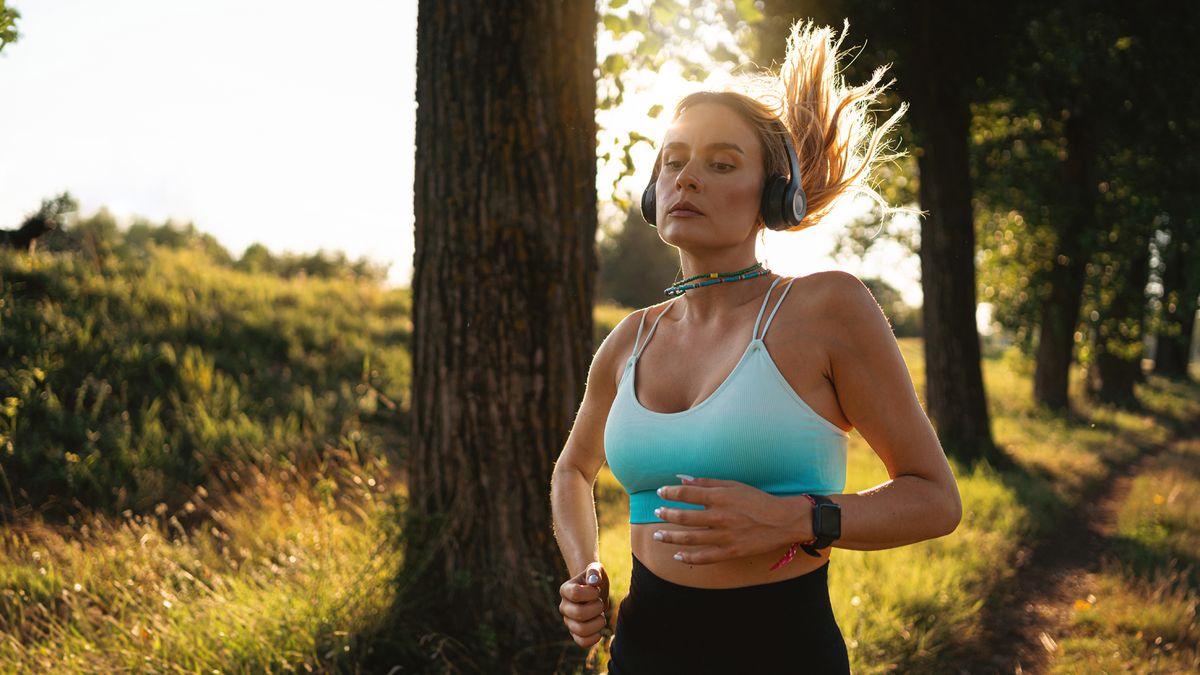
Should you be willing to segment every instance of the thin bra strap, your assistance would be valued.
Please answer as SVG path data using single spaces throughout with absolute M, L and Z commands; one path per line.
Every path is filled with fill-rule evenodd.
M 636 341 L 635 344 L 635 351 L 633 355 L 634 358 L 640 357 L 641 353 L 645 348 L 655 331 L 659 322 L 662 318 L 669 310 L 673 303 L 683 296 L 678 296 L 666 304 L 666 306 L 659 314 L 654 321 L 645 341 L 640 348 L 636 348 Z M 643 311 L 642 319 L 644 322 L 645 314 L 649 308 Z
M 772 320 L 790 289 L 790 287 L 797 277 L 793 277 L 784 287 L 784 289 L 772 312 L 769 316 L 766 324 L 763 330 L 763 336 L 765 339 L 765 335 L 772 321 Z
M 758 331 L 761 320 L 771 293 L 775 287 L 782 279 L 782 276 L 774 281 L 763 299 L 762 305 L 758 314 L 752 335 L 752 338 L 757 339 Z
M 637 347 L 641 339 L 641 335 L 643 330 L 647 309 L 642 310 L 641 315 L 641 319 L 639 323 L 638 333 L 635 339 L 635 344 L 632 352 L 631 353 L 630 359 L 634 358 L 638 351 Z

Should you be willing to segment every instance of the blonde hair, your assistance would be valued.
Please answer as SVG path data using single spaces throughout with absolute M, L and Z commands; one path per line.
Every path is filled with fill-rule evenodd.
M 734 90 L 696 92 L 684 97 L 676 106 L 674 119 L 693 106 L 708 102 L 727 106 L 751 124 L 761 142 L 765 176 L 790 174 L 785 146 L 785 134 L 793 144 L 799 163 L 801 181 L 809 207 L 801 223 L 787 231 L 797 231 L 815 225 L 846 192 L 862 193 L 881 207 L 883 214 L 908 210 L 892 208 L 867 181 L 875 165 L 901 157 L 904 153 L 884 153 L 888 148 L 883 139 L 909 107 L 904 101 L 885 122 L 876 126 L 869 106 L 878 100 L 893 81 L 879 84 L 889 66 L 879 66 L 865 84 L 848 88 L 837 67 L 842 54 L 839 50 L 848 30 L 848 19 L 840 36 L 834 39 L 834 32 L 829 26 L 817 27 L 811 22 L 794 22 L 787 43 L 786 58 L 779 75 L 767 72 L 746 77 L 737 85 L 749 91 L 749 95 Z M 651 183 L 656 180 L 661 166 L 661 152 L 652 172 Z

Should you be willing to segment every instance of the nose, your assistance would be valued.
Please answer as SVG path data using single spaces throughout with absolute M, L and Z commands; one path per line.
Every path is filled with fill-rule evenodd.
M 676 179 L 676 187 L 681 190 L 685 189 L 695 191 L 699 189 L 701 185 L 699 179 L 693 169 L 693 162 L 688 162 L 680 171 Z

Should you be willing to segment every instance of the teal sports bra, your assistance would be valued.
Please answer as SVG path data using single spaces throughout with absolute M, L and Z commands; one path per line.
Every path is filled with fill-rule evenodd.
M 776 279 L 765 296 L 747 349 L 724 382 L 706 399 L 689 409 L 671 414 L 652 411 L 639 404 L 635 389 L 637 363 L 646 343 L 639 347 L 647 309 L 643 311 L 635 344 L 623 373 L 605 425 L 604 435 L 605 453 L 610 469 L 629 495 L 631 524 L 665 522 L 653 514 L 658 506 L 685 509 L 701 509 L 705 506 L 662 499 L 655 493 L 660 486 L 681 484 L 676 474 L 740 481 L 777 496 L 809 494 L 840 494 L 845 487 L 848 434 L 812 410 L 793 389 L 768 353 L 763 339 L 794 278 L 785 287 L 758 338 L 759 327 L 769 296 L 781 279 Z M 676 298 L 658 315 L 645 339 L 648 344 L 659 322 Z

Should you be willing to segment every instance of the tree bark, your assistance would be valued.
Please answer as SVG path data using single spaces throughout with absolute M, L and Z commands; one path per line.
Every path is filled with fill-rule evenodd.
M 410 500 L 404 526 L 406 602 L 426 595 L 424 625 L 453 638 L 470 654 L 459 660 L 489 671 L 549 672 L 558 656 L 581 652 L 568 635 L 558 611 L 558 586 L 568 575 L 553 536 L 548 493 L 553 464 L 565 442 L 582 395 L 592 351 L 592 309 L 596 268 L 595 120 L 596 14 L 592 3 L 495 2 L 476 0 L 448 3 L 424 0 L 419 5 L 415 196 L 416 244 L 413 285 L 413 429 L 408 469 Z
M 1142 349 L 1142 338 L 1145 321 L 1146 300 L 1145 291 L 1150 272 L 1148 240 L 1138 235 L 1130 245 L 1130 253 L 1118 275 L 1113 299 L 1103 313 L 1103 319 L 1095 334 L 1095 357 L 1089 370 L 1089 392 L 1100 402 L 1136 408 L 1137 402 L 1134 390 L 1141 369 Z
M 1063 222 L 1058 234 L 1057 251 L 1049 277 L 1051 290 L 1041 312 L 1034 381 L 1034 400 L 1054 411 L 1069 410 L 1069 377 L 1086 273 L 1087 253 L 1084 239 L 1089 228 L 1094 226 L 1095 214 L 1094 197 L 1095 183 L 1092 179 L 1095 159 L 1095 149 L 1088 119 L 1076 109 L 1066 121 L 1064 130 L 1068 155 L 1063 167 L 1063 187 L 1070 196 L 1070 214 Z
M 1188 369 L 1197 308 L 1197 299 L 1200 294 L 1200 273 L 1196 272 L 1195 244 L 1186 237 L 1183 224 L 1171 228 L 1171 238 L 1164 255 L 1163 289 L 1163 317 L 1161 323 L 1165 330 L 1158 333 L 1154 369 L 1156 373 L 1173 378 L 1185 379 L 1189 376 Z
M 926 394 L 928 411 L 947 453 L 969 462 L 983 457 L 996 462 L 999 454 L 992 437 L 980 363 L 980 349 L 976 321 L 975 245 L 968 149 L 969 105 L 962 92 L 959 67 L 954 65 L 964 52 L 960 30 L 944 12 L 923 1 L 915 6 L 911 72 L 921 74 L 906 83 L 914 127 L 921 140 L 919 189 L 922 208 L 930 213 L 922 220 L 920 253 L 924 299 L 923 322 L 926 368 Z

